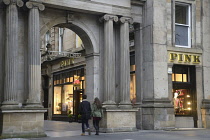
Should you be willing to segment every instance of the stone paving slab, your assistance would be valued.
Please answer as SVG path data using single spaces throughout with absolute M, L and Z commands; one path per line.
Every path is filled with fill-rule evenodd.
M 108 133 L 102 133 L 101 132 L 99 136 L 93 135 L 96 133 L 92 131 L 92 135 L 90 137 L 86 132 L 86 136 L 80 136 L 81 132 L 81 123 L 70 123 L 66 122 L 50 121 L 45 121 L 45 132 L 47 135 L 47 137 L 39 138 L 31 138 L 27 139 L 23 138 L 3 139 L 6 140 L 93 140 L 97 139 L 104 140 L 182 140 L 210 140 L 210 130 L 208 129 L 197 129 L 195 128 L 191 129 L 187 128 L 187 129 L 184 128 L 180 129 L 176 129 L 168 131 L 162 130 L 140 130 L 133 132 L 128 132 Z

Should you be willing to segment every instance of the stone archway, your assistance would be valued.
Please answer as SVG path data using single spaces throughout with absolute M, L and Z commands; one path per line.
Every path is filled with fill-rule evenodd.
M 91 102 L 97 95 L 97 97 L 101 96 L 99 94 L 100 86 L 99 81 L 100 79 L 99 72 L 100 62 L 99 64 L 100 59 L 99 48 L 99 42 L 97 39 L 96 34 L 93 33 L 95 32 L 91 30 L 88 25 L 84 23 L 85 22 L 80 20 L 76 18 L 74 18 L 70 23 L 66 22 L 66 18 L 67 17 L 63 16 L 64 17 L 58 16 L 59 17 L 55 19 L 55 18 L 50 19 L 47 23 L 41 25 L 40 29 L 41 35 L 41 39 L 43 39 L 46 32 L 51 28 L 55 26 L 58 27 L 67 28 L 73 31 L 80 37 L 83 42 L 85 48 L 86 72 L 86 81 L 85 94 L 89 95 L 88 96 L 88 98 Z

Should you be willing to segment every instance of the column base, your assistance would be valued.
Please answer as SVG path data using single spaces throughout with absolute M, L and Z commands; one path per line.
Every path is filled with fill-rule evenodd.
M 166 99 L 156 99 L 154 100 L 144 100 L 142 105 L 139 107 L 141 107 L 142 115 L 142 129 L 147 130 L 157 130 L 170 129 L 175 128 L 175 120 L 174 109 L 173 105 L 172 105 L 170 100 Z
M 2 110 L 1 115 L 1 121 L 0 119 L 1 127 L 1 131 L 0 138 L 24 138 L 45 137 L 46 135 L 44 132 L 44 112 L 46 112 L 46 110 L 45 109 L 39 110 L 32 110 L 21 109 L 17 110 Z
M 103 132 L 110 132 L 108 133 L 117 132 L 124 132 L 135 131 L 137 130 L 136 125 L 136 112 L 139 110 L 135 109 L 106 109 L 104 112 L 104 118 L 101 120 L 100 125 L 100 131 Z
M 209 129 L 210 127 L 210 100 L 205 99 L 205 100 L 202 101 L 201 116 L 202 114 L 202 126 L 205 128 Z
M 1 109 L 17 109 L 21 108 L 22 104 L 21 103 L 21 107 L 18 102 L 14 101 L 4 101 L 2 104 Z
M 118 104 L 120 105 L 118 107 L 122 109 L 132 109 L 133 108 L 131 103 L 126 103 L 122 102 Z
M 25 107 L 26 108 L 43 108 L 43 106 L 41 104 L 37 103 L 27 103 Z
M 103 108 L 107 108 L 108 110 L 108 108 L 112 109 L 113 108 L 117 108 L 117 106 L 115 102 L 113 101 L 105 101 L 103 104 Z

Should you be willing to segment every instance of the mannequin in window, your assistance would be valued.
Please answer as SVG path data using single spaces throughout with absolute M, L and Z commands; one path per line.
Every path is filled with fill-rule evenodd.
M 179 91 L 177 89 L 174 94 L 174 108 L 176 112 L 179 110 L 179 100 L 178 95 L 179 97 Z

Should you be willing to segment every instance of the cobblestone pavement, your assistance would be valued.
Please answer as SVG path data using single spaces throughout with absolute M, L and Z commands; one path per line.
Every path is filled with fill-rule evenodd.
M 73 123 L 54 121 L 45 121 L 45 132 L 47 135 L 47 137 L 41 138 L 35 138 L 25 139 L 21 138 L 5 139 L 6 140 L 92 140 L 96 139 L 105 140 L 210 140 L 210 129 L 179 129 L 167 131 L 163 130 L 139 130 L 135 132 L 129 132 L 109 133 L 100 133 L 100 135 L 99 136 L 95 135 L 94 136 L 95 132 L 92 132 L 92 135 L 88 136 L 87 132 L 85 136 L 80 136 L 81 132 L 81 124 L 77 123 Z

